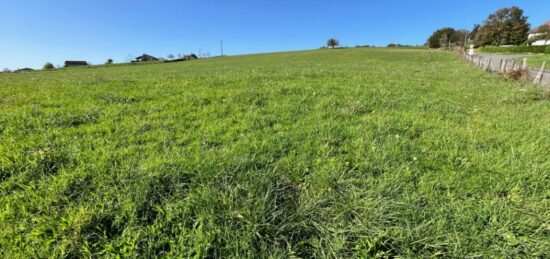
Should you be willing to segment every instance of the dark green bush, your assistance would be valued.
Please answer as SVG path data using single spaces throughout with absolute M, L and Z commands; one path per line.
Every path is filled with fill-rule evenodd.
M 547 46 L 531 46 L 524 45 L 520 46 L 506 47 L 486 46 L 479 49 L 482 52 L 505 53 L 543 53 L 547 50 Z
M 43 67 L 44 70 L 50 70 L 55 68 L 53 64 L 48 62 L 49 63 L 46 63 Z
M 546 46 L 545 51 L 546 54 L 550 54 L 550 46 Z

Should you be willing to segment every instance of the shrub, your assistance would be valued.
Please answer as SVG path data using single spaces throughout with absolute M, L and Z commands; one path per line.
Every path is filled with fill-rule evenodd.
M 490 46 L 486 46 L 479 49 L 482 52 L 505 53 L 545 53 L 545 52 L 547 48 L 546 46 L 532 46 L 523 45 L 519 46 L 505 47 Z
M 545 53 L 548 54 L 550 54 L 550 46 L 547 46 L 545 49 Z
M 53 64 L 49 62 L 47 63 L 43 66 L 44 71 L 45 70 L 51 70 L 55 68 Z

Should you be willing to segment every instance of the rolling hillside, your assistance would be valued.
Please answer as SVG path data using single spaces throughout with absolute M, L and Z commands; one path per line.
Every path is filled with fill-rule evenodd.
M 231 57 L 178 63 L 87 68 L 0 75 L 0 254 L 3 258 L 52 257 L 172 256 L 177 257 L 391 257 L 395 256 L 512 257 L 546 257 L 550 248 L 550 96 L 536 87 L 505 80 L 464 64 L 454 53 L 411 49 L 362 49 L 311 50 L 307 51 Z

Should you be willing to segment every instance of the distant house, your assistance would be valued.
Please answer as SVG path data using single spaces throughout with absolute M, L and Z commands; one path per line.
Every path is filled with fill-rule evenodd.
M 148 54 L 143 54 L 143 55 L 136 58 L 135 61 L 131 61 L 134 62 L 142 62 L 155 61 L 159 61 L 159 59 L 153 56 L 147 55 Z
M 198 58 L 195 54 L 191 54 L 189 55 L 185 55 L 183 58 L 184 61 L 198 59 Z
M 529 31 L 528 40 L 532 41 L 531 45 L 537 46 L 541 46 L 550 45 L 550 40 L 548 39 L 544 39 L 548 32 L 543 31 L 547 25 L 549 29 L 550 27 L 550 21 L 549 21 L 544 24 L 540 26 L 536 29 Z
M 64 66 L 64 67 L 68 67 L 83 66 L 88 66 L 88 63 L 85 61 L 65 61 Z

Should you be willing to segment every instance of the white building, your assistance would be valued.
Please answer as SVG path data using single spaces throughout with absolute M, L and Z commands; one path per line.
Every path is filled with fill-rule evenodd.
M 528 37 L 529 40 L 539 38 L 543 38 L 541 37 L 547 34 L 547 32 L 541 32 L 542 27 L 545 26 L 550 26 L 550 21 L 549 21 L 544 24 L 540 26 L 536 29 L 530 31 Z M 533 41 L 532 45 L 535 46 L 541 46 L 550 45 L 550 40 L 540 39 L 538 40 Z

